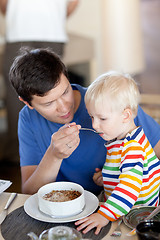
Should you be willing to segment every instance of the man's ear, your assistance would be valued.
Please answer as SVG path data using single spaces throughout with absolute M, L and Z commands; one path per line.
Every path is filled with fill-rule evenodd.
M 25 104 L 31 109 L 33 109 L 33 107 L 26 101 L 24 101 L 19 95 L 19 100 L 23 102 Z
M 129 121 L 132 117 L 132 112 L 130 108 L 126 108 L 123 112 L 123 122 L 125 123 Z

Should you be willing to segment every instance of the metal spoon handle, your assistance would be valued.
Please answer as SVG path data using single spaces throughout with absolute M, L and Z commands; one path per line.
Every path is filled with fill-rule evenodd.
M 11 193 L 11 194 L 6 204 L 4 209 L 7 210 L 12 202 L 14 200 L 17 195 L 17 193 Z
M 151 213 L 148 217 L 145 218 L 145 220 L 148 220 L 155 216 L 157 213 L 158 215 L 158 213 L 160 210 L 160 204 L 157 208 L 156 206 L 156 209 L 152 212 Z
M 80 128 L 80 130 L 86 130 L 91 131 L 95 133 L 99 133 L 98 132 L 92 129 L 86 128 Z

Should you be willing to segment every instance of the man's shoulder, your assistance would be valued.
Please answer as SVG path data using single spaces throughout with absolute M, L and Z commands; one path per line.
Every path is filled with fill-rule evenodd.
M 54 129 L 54 127 L 55 123 L 51 123 L 50 121 L 45 118 L 34 109 L 31 110 L 31 109 L 26 106 L 20 111 L 19 115 L 19 119 L 18 124 L 19 131 L 23 129 L 23 132 L 25 129 L 29 129 L 37 135 L 37 131 L 41 133 L 43 133 L 48 129 L 50 129 L 50 127 Z
M 29 109 L 30 108 L 26 105 L 20 110 L 19 114 L 20 116 L 23 115 L 27 114 Z
M 85 94 L 85 93 L 87 89 L 87 88 L 82 86 L 78 84 L 71 84 L 73 90 L 76 90 L 80 91 L 81 94 Z
M 29 119 L 33 119 L 33 117 L 35 121 L 36 118 L 40 118 L 41 115 L 34 109 L 30 109 L 26 104 L 21 110 L 19 114 L 19 119 L 24 118 Z

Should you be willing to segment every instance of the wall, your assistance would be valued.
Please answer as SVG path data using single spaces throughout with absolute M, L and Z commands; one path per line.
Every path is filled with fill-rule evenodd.
M 139 75 L 135 75 L 136 79 L 140 84 L 140 88 L 143 93 L 151 93 L 160 94 L 160 39 L 160 0 L 140 0 L 141 29 L 142 29 L 143 44 L 145 63 L 145 68 L 143 72 Z M 96 77 L 103 72 L 103 62 L 102 58 L 103 52 L 102 38 L 103 28 L 103 24 L 101 18 L 101 13 L 103 6 L 103 2 L 108 0 L 80 0 L 79 6 L 76 12 L 68 21 L 67 25 L 68 31 L 75 32 L 82 35 L 92 38 L 94 42 L 94 58 L 92 62 L 92 77 L 91 81 Z
M 5 27 L 5 19 L 3 15 L 2 15 L 0 11 L 0 45 L 4 43 L 4 39 Z M 0 50 L 1 52 L 1 48 Z
M 137 79 L 139 80 L 141 87 L 141 91 L 145 93 L 147 93 L 160 94 L 160 1 L 158 0 L 141 0 L 141 10 L 142 28 L 144 39 L 144 47 L 145 57 L 146 67 L 144 71 Z
M 78 32 L 77 34 L 83 35 L 93 39 L 94 43 L 94 58 L 92 62 L 92 78 L 94 78 L 98 75 L 104 72 L 112 69 L 126 71 L 130 73 L 133 73 L 141 71 L 144 69 L 144 58 L 142 42 L 142 36 L 140 18 L 140 7 L 139 0 L 120 0 L 80 0 L 80 3 L 75 15 L 68 21 L 67 25 L 68 31 Z
M 80 0 L 79 6 L 78 7 L 75 13 L 68 19 L 67 24 L 67 28 L 69 32 L 78 34 L 91 39 L 94 41 L 94 57 L 91 64 L 92 72 L 91 77 L 92 79 L 96 78 L 98 74 L 102 72 L 101 65 L 102 67 L 102 59 L 101 36 L 102 32 L 101 17 L 101 0 Z

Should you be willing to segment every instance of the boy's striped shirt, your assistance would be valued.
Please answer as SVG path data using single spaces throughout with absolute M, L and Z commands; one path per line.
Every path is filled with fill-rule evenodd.
M 148 140 L 143 131 L 142 127 L 137 127 L 131 134 L 127 134 L 126 138 L 112 142 L 113 143 L 106 144 L 107 152 L 106 161 L 102 171 L 105 194 L 107 201 L 102 205 L 98 211 L 101 214 L 111 221 L 115 220 L 121 216 L 127 214 L 133 206 L 141 204 L 151 206 L 157 206 L 159 203 L 160 172 L 160 160 L 156 156 Z

